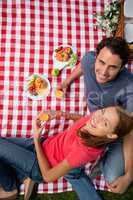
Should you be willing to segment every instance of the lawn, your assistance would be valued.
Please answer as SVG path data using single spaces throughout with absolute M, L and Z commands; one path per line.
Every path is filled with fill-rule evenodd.
M 32 195 L 31 200 L 78 200 L 77 196 L 76 196 L 75 192 L 64 192 L 66 193 L 50 194 L 44 194 Z M 100 193 L 103 198 L 103 200 L 132 200 L 133 198 L 133 183 L 129 188 L 126 193 L 121 195 L 115 194 L 113 194 L 109 192 L 101 192 L 100 190 Z M 19 200 L 23 200 L 23 195 L 22 195 L 17 199 Z

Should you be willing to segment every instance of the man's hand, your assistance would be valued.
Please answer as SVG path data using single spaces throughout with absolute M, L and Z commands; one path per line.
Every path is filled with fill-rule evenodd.
M 66 95 L 66 93 L 71 83 L 76 79 L 80 77 L 83 73 L 81 68 L 81 64 L 79 63 L 72 72 L 70 76 L 65 79 L 62 84 L 57 87 L 57 90 L 59 90 L 63 91 L 63 94 Z
M 70 84 L 69 84 L 67 79 L 63 81 L 64 82 L 60 84 L 57 88 L 57 90 L 61 90 L 62 91 L 64 96 L 65 96 Z
M 131 116 L 133 116 L 133 112 L 131 112 Z
M 111 192 L 116 193 L 123 194 L 127 189 L 131 182 L 131 177 L 130 179 L 129 175 L 125 175 L 127 174 L 124 175 L 119 177 L 114 181 L 110 184 L 108 184 L 109 190 L 110 188 Z

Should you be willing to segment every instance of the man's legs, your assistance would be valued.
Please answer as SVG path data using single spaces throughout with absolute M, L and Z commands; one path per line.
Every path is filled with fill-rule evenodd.
M 72 171 L 68 173 L 65 177 L 72 185 L 72 186 L 76 192 L 80 200 L 102 200 L 102 199 L 98 194 L 91 180 L 85 173 L 83 168 L 77 168 L 72 170 L 70 170 Z
M 100 169 L 104 176 L 106 181 L 108 181 L 110 183 L 114 181 L 118 177 L 123 175 L 125 171 L 124 169 L 125 169 L 123 149 L 123 142 L 120 140 L 117 141 L 112 143 L 108 145 L 108 149 L 104 156 L 101 160 L 100 165 Z

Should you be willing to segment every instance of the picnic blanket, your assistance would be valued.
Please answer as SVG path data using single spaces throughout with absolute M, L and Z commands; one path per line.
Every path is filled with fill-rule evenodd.
M 74 112 L 82 114 L 88 112 L 84 94 L 84 88 L 83 77 L 73 83 L 66 95 L 62 100 L 55 98 L 55 89 L 64 79 L 70 75 L 74 67 L 69 68 L 67 67 L 62 70 L 60 76 L 56 77 L 51 76 L 51 72 L 54 67 L 53 56 L 53 52 L 56 47 L 60 45 L 69 45 L 76 49 L 79 61 L 86 51 L 94 50 L 97 44 L 105 35 L 103 31 L 95 27 L 94 13 L 102 11 L 105 4 L 109 1 L 105 0 L 31 0 L 4 0 L 0 2 L 0 136 L 17 137 L 32 137 L 34 133 L 33 128 L 33 122 L 36 116 L 39 111 L 48 109 Z M 24 87 L 26 83 L 26 79 L 31 75 L 35 73 L 45 75 L 50 82 L 51 87 L 50 92 L 43 100 L 32 100 L 25 95 Z M 53 183 L 43 183 L 39 184 L 38 191 L 40 193 L 51 193 L 56 192 L 71 191 L 72 189 L 71 185 L 63 178 Z M 61 119 L 62 120 L 53 120 L 47 124 L 43 133 L 48 136 L 56 133 L 67 128 L 72 122 Z M 95 178 L 94 183 L 97 189 L 107 189 L 104 179 L 102 176 Z M 128 67 L 132 72 L 133 66 L 130 62 Z M 89 163 L 86 168 L 89 172 L 90 165 Z M 23 184 L 20 191 L 23 192 Z

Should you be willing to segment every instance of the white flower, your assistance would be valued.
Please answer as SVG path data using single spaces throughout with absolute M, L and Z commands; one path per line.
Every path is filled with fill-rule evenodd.
M 108 34 L 111 34 L 111 36 L 116 29 L 118 21 L 120 8 L 120 2 L 116 1 L 117 0 L 113 0 L 108 4 L 106 4 L 104 8 L 104 12 L 102 16 L 100 13 L 98 13 L 95 15 L 96 19 L 96 26 L 97 26 L 103 30 Z

